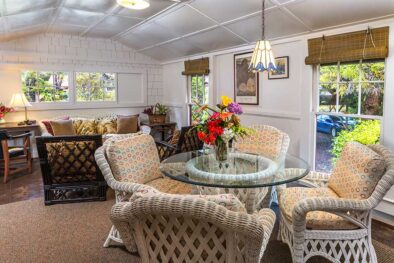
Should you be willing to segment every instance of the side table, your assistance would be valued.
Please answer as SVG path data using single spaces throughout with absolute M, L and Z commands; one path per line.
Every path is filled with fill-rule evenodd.
M 145 125 L 150 127 L 152 130 L 151 135 L 156 139 L 157 139 L 155 135 L 157 134 L 161 134 L 161 138 L 159 140 L 163 141 L 166 139 L 166 135 L 168 136 L 173 134 L 176 127 L 176 122 L 155 123 L 144 122 L 145 121 L 141 122 L 141 125 Z

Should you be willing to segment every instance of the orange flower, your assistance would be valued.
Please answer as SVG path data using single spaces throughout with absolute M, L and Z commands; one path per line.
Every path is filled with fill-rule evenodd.
M 225 120 L 233 115 L 233 113 L 229 112 L 224 112 L 226 113 L 221 113 L 220 116 L 221 119 L 224 120 Z

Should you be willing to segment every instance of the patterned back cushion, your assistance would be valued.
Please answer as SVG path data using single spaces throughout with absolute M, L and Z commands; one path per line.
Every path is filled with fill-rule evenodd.
M 91 135 L 98 134 L 97 131 L 97 125 L 95 120 L 93 119 L 73 119 L 73 123 L 74 129 L 77 135 Z
M 364 199 L 369 198 L 385 171 L 385 162 L 384 158 L 366 146 L 356 142 L 350 142 L 346 144 L 340 157 L 337 162 L 332 174 L 328 182 L 328 186 L 342 198 L 359 199 Z
M 130 182 L 143 184 L 162 177 L 160 169 L 160 162 L 157 150 L 153 138 L 149 135 L 142 134 L 144 135 L 135 136 L 121 140 L 110 140 L 106 145 L 106 154 L 113 174 L 115 179 L 122 182 Z
M 260 154 L 273 159 L 278 159 L 280 156 L 282 145 L 284 138 L 285 134 L 279 130 L 273 127 L 269 126 L 254 126 L 256 127 L 251 127 L 253 130 L 249 135 L 243 138 L 237 139 L 236 147 L 239 151 L 251 153 Z
M 231 194 L 204 195 L 188 195 L 170 194 L 161 192 L 152 187 L 143 187 L 134 192 L 129 201 L 132 202 L 142 197 L 149 197 L 159 195 L 165 196 L 182 197 L 187 197 L 191 198 L 202 199 L 206 201 L 210 201 L 222 206 L 233 212 L 246 212 L 244 204 L 235 196 Z
M 97 133 L 102 135 L 109 134 L 116 134 L 117 132 L 117 119 L 115 118 L 111 118 L 113 119 L 107 118 L 109 119 L 102 119 L 96 120 L 96 126 L 97 124 L 96 130 L 97 128 Z

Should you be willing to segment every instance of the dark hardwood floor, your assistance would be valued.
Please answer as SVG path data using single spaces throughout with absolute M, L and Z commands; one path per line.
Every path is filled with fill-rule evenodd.
M 0 172 L 0 205 L 20 201 L 36 198 L 43 198 L 43 185 L 42 181 L 40 168 L 38 160 L 34 160 L 33 167 L 33 174 L 23 174 L 23 173 L 10 176 L 9 182 L 5 185 L 2 181 L 3 174 Z M 394 227 L 380 222 L 373 219 L 372 226 L 372 235 L 374 239 L 391 247 L 394 248 Z M 113 195 L 112 191 L 109 191 L 109 194 Z

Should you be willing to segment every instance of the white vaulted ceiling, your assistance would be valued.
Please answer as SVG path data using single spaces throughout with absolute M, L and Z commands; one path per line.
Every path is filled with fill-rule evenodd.
M 161 61 L 253 43 L 260 38 L 261 16 L 261 0 L 185 0 L 180 3 L 176 3 L 168 0 L 150 0 L 151 6 L 144 10 L 130 10 L 117 5 L 115 0 L 0 0 L 0 40 L 4 41 L 30 34 L 48 32 L 101 38 L 114 39 L 147 55 Z M 317 31 L 346 24 L 358 23 L 381 18 L 394 16 L 394 0 L 267 0 L 266 7 L 266 36 L 271 39 L 275 39 Z

